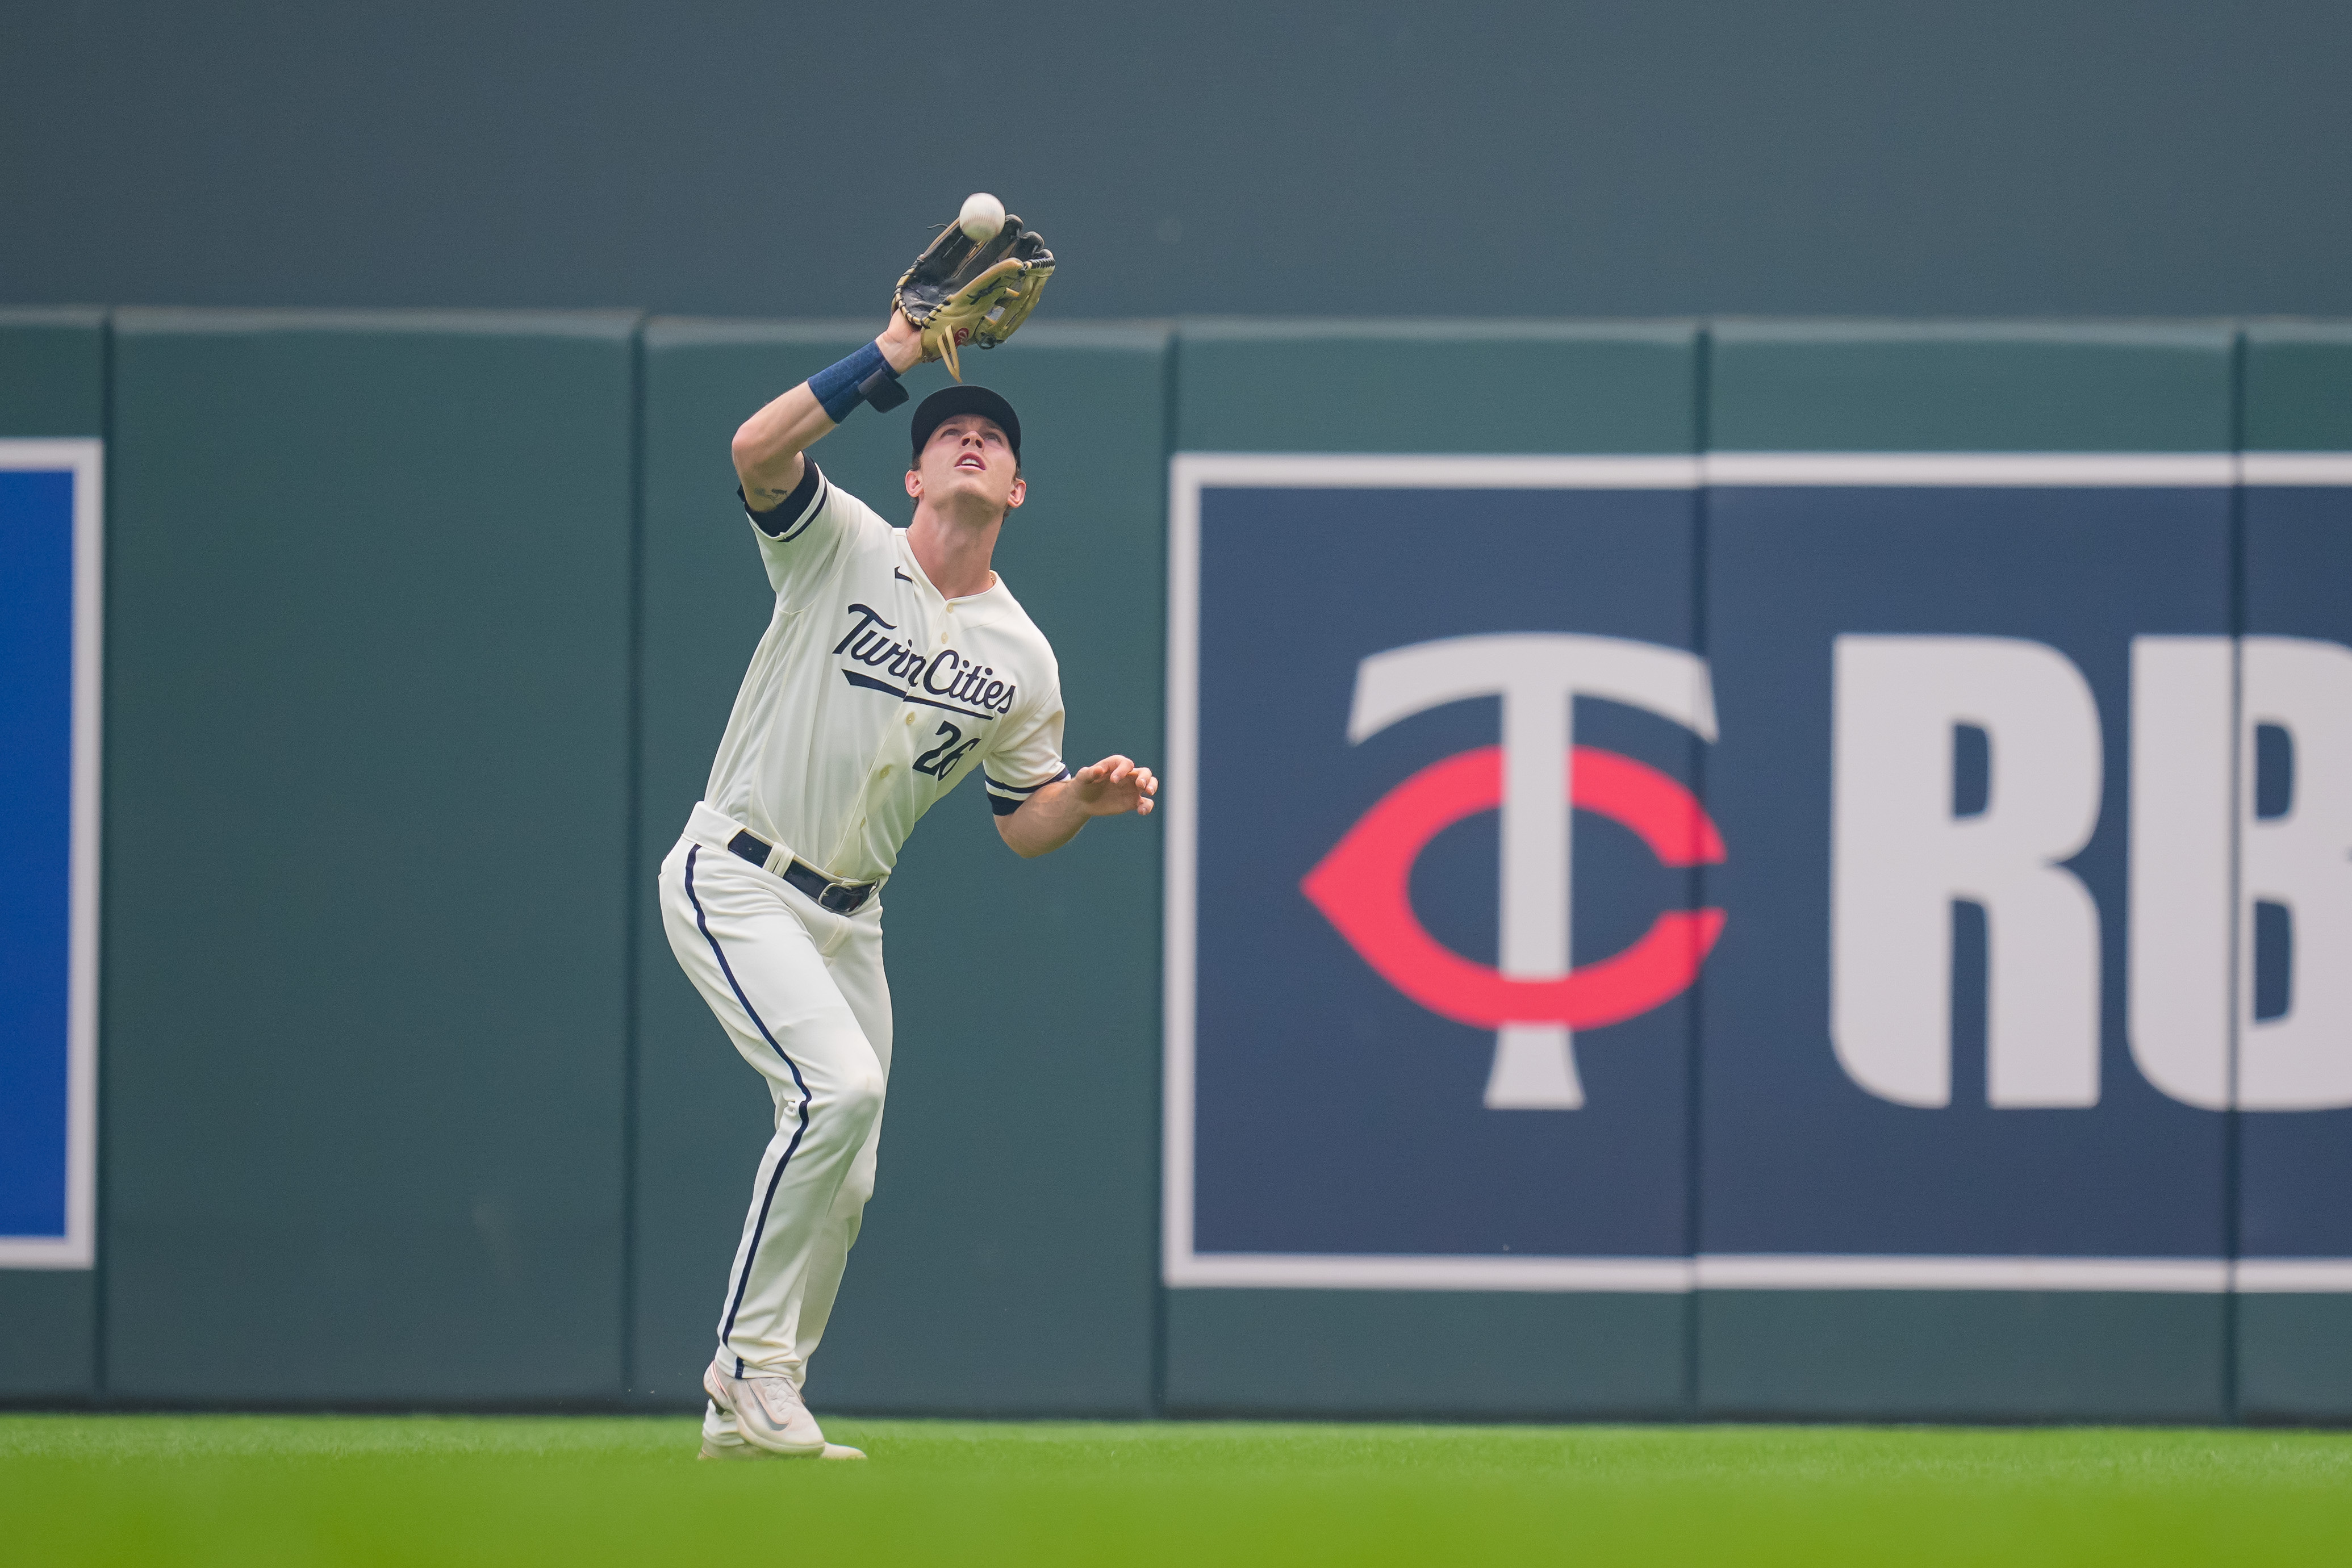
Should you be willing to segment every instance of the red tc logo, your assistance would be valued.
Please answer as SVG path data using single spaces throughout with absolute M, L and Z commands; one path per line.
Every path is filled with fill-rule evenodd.
M 1665 866 L 1686 867 L 1724 860 L 1722 840 L 1697 800 L 1676 780 L 1632 758 L 1571 743 L 1572 700 L 1579 695 L 1621 702 L 1672 720 L 1711 742 L 1717 732 L 1706 664 L 1685 651 L 1616 638 L 1534 633 L 1448 638 L 1383 652 L 1360 663 L 1348 733 L 1355 744 L 1409 716 L 1457 700 L 1500 695 L 1504 743 L 1443 758 L 1405 779 L 1368 810 L 1301 883 L 1302 891 L 1375 972 L 1419 1005 L 1455 1021 L 1497 1030 L 1497 1050 L 1484 1101 L 1490 1108 L 1574 1109 L 1583 1104 L 1570 1031 L 1618 1022 L 1655 1008 L 1689 988 L 1721 931 L 1720 909 L 1666 911 L 1632 947 L 1582 968 L 1570 969 L 1570 806 L 1608 817 L 1636 833 Z M 1424 845 L 1453 822 L 1499 806 L 1501 811 L 1500 967 L 1475 963 L 1441 946 L 1420 923 L 1408 899 L 1411 871 Z

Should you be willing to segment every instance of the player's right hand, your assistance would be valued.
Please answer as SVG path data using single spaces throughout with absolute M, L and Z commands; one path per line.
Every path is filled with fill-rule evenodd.
M 922 330 L 894 303 L 888 322 L 883 333 L 876 340 L 877 347 L 894 372 L 901 374 L 923 361 Z

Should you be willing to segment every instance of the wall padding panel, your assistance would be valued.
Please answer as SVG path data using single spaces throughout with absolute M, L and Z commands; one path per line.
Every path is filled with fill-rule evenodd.
M 139 1401 L 432 1404 L 612 1400 L 621 1389 L 632 318 L 123 311 L 115 340 L 104 1004 L 106 1361 L 110 1393 Z
M 0 438 L 95 437 L 103 434 L 106 323 L 102 311 L 62 309 L 0 310 Z M 89 1270 L 0 1270 L 0 1399 L 61 1400 L 88 1397 L 95 1378 L 96 1273 Z
M 2278 324 L 2250 327 L 2245 350 L 2244 629 L 2251 638 L 2289 638 L 2352 645 L 2352 329 L 2341 324 Z M 2352 1176 L 2352 1109 L 2242 1112 L 2240 1118 L 2240 1250 L 2250 1261 L 2237 1306 L 2238 1402 L 2251 1419 L 2340 1421 L 2352 1416 L 2352 1296 L 2344 1292 L 2340 1265 L 2331 1291 L 2268 1291 L 2258 1285 L 2293 1273 L 2293 1260 L 2352 1258 L 2352 1220 L 2339 1198 Z M 2300 967 L 2345 963 L 2339 938 L 2326 928 L 2327 905 L 2306 899 L 2290 919 L 2255 916 L 2254 1003 L 2240 1060 L 2265 1049 L 2272 1030 L 2300 1030 L 2295 1011 L 2334 1006 L 2339 1016 L 2318 1023 L 2339 1050 L 2347 1025 L 2339 1003 L 2314 992 L 2321 974 Z M 2305 732 L 2283 749 L 2259 745 L 2252 835 L 2275 833 L 2290 812 L 2326 830 L 2329 806 L 2352 785 L 2324 771 L 2342 743 Z M 2250 659 L 2245 673 L 2248 723 L 2272 721 L 2275 691 Z M 2299 454 L 2336 454 L 2324 475 L 2294 472 Z M 2339 869 L 2351 845 L 2339 841 L 2312 849 Z M 2265 1270 L 2256 1260 L 2290 1260 L 2288 1270 Z M 2263 860 L 2258 852 L 2242 861 L 2259 879 Z M 2304 711 L 2299 727 L 2323 722 L 2322 712 Z M 2248 898 L 2267 901 L 2264 888 L 2249 887 Z
M 2224 1117 L 2161 1093 L 2138 1069 L 2125 1030 L 2131 640 L 2145 634 L 2220 637 L 2229 631 L 2230 507 L 2227 455 L 2211 455 L 2183 483 L 2141 476 L 2117 485 L 1933 478 L 1936 466 L 1876 482 L 1719 471 L 1708 497 L 1706 634 L 1725 730 L 1709 758 L 1708 802 L 1731 851 L 1704 879 L 1729 921 L 1704 978 L 1698 1178 L 1700 1253 L 1802 1272 L 1774 1259 L 1979 1259 L 1985 1290 L 1703 1291 L 1696 1374 L 1701 1411 L 1723 1415 L 2214 1419 L 2224 1414 Z M 1948 1086 L 1895 1082 L 1857 1063 L 1885 1033 L 1832 1036 L 1832 814 L 1885 807 L 1884 796 L 1841 803 L 1832 779 L 1835 651 L 1848 633 L 1948 640 L 1906 647 L 1969 682 L 2000 659 L 2003 698 L 2081 716 L 2085 759 L 2048 789 L 2082 792 L 2087 841 L 2062 851 L 2068 944 L 1999 959 L 2016 996 L 2046 973 L 2096 1010 L 2041 1006 L 2003 1053 L 2001 1089 L 1989 1062 L 1987 925 L 1958 901 L 1931 957 L 1952 977 L 1950 1017 L 1924 1019 L 1886 1051 L 1948 1050 Z M 1787 324 L 1719 329 L 1711 368 L 1710 444 L 1738 453 L 2226 454 L 2231 442 L 2231 334 L 2217 329 L 1916 328 Z M 2033 1259 L 2158 1259 L 2206 1286 L 2050 1294 L 1998 1288 Z M 1997 769 L 2042 743 L 1981 715 Z M 1844 967 L 1857 995 L 1882 968 L 1855 960 Z M 1969 789 L 1954 759 L 1951 813 Z M 1993 930 L 2024 915 L 1997 904 Z M 2033 1076 L 2061 1059 L 2073 1077 Z
M 1137 1415 L 1150 1408 L 1152 1377 L 1160 848 L 1156 821 L 1098 821 L 1055 855 L 1025 863 L 1004 848 L 974 787 L 935 807 L 910 841 L 885 895 L 897 1040 L 878 1184 L 809 1387 L 819 1409 Z M 694 1404 L 772 1111 L 763 1083 L 739 1059 L 667 951 L 654 895 L 656 870 L 700 792 L 739 684 L 772 606 L 729 459 L 729 437 L 751 412 L 872 336 L 870 324 L 776 326 L 655 321 L 646 331 L 643 794 L 629 909 L 639 931 L 639 1144 L 632 1397 L 658 1406 Z M 1066 747 L 1075 765 L 1117 751 L 1149 759 L 1160 746 L 1167 336 L 1161 329 L 1035 323 L 997 351 L 964 356 L 967 377 L 1002 391 L 1022 413 L 1029 500 L 1006 524 L 995 564 L 1055 648 L 1068 712 Z M 887 415 L 862 408 L 812 451 L 830 478 L 903 526 L 909 406 Z M 906 378 L 916 400 L 948 382 L 929 367 Z
M 1595 1102 L 1587 1111 L 1485 1111 L 1480 1096 L 1495 1040 L 1423 1012 L 1367 971 L 1297 899 L 1297 875 L 1324 845 L 1249 840 L 1248 772 L 1215 737 L 1265 734 L 1267 778 L 1297 779 L 1291 729 L 1341 750 L 1354 660 L 1394 643 L 1486 632 L 1600 632 L 1687 647 L 1696 500 L 1688 488 L 1583 494 L 1451 489 L 1253 491 L 1238 479 L 1223 506 L 1248 508 L 1275 567 L 1260 595 L 1218 561 L 1248 558 L 1247 528 L 1202 523 L 1203 575 L 1222 586 L 1200 619 L 1222 673 L 1202 687 L 1203 819 L 1237 849 L 1202 855 L 1193 1207 L 1202 1251 L 1421 1253 L 1431 1237 L 1457 1240 L 1472 1266 L 1536 1234 L 1543 1252 L 1634 1249 L 1669 1268 L 1687 1249 L 1683 1179 L 1690 1011 L 1673 1002 L 1578 1047 Z M 1179 452 L 1688 455 L 1696 450 L 1697 335 L 1686 325 L 1186 323 L 1179 333 Z M 1687 1296 L 1668 1291 L 1185 1287 L 1168 1291 L 1165 1399 L 1180 1414 L 1555 1417 L 1676 1415 L 1686 1409 Z M 1333 801 L 1332 835 L 1433 755 L 1496 741 L 1495 703 L 1456 703 L 1352 755 L 1308 787 Z M 1507 606 L 1462 588 L 1399 610 L 1419 550 L 1492 549 L 1507 536 L 1517 584 Z M 1474 838 L 1447 873 L 1454 945 L 1484 962 L 1495 939 L 1494 840 Z M 1662 719 L 1593 705 L 1586 737 L 1686 776 L 1694 743 Z M 1238 718 L 1257 664 L 1284 682 L 1313 670 L 1323 711 Z M 1223 911 L 1246 907 L 1283 935 L 1277 963 L 1261 966 L 1215 936 Z M 1472 1194 L 1440 1187 L 1425 1161 L 1485 1147 L 1498 1163 Z M 1570 1195 L 1612 1180 L 1641 1189 L 1627 1204 L 1592 1210 Z M 1387 529 L 1353 552 L 1344 543 L 1350 517 Z M 1579 944 L 1592 936 L 1586 915 L 1628 917 L 1598 896 L 1580 907 Z M 1682 895 L 1628 877 L 1642 900 Z M 1290 981 L 1265 969 L 1309 964 Z M 1419 523 L 1401 554 L 1397 528 Z

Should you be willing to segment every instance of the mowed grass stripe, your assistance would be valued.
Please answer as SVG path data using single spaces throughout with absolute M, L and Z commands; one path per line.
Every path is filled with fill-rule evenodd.
M 1643 1563 L 2171 1563 L 2352 1562 L 2352 1434 L 2243 1430 L 1013 1423 L 829 1420 L 829 1434 L 869 1449 L 870 1464 L 698 1464 L 696 1423 L 681 1418 L 79 1416 L 0 1416 L 0 1562 L 28 1564 L 561 1563 L 572 1568 L 717 1561 L 775 1563 L 1435 1563 L 1503 1561 Z

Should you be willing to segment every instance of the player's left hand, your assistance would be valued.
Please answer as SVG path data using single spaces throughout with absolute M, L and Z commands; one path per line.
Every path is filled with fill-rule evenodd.
M 1147 816 L 1153 809 L 1158 781 L 1152 771 L 1124 756 L 1115 755 L 1076 771 L 1072 779 L 1075 798 L 1087 817 L 1131 812 Z

